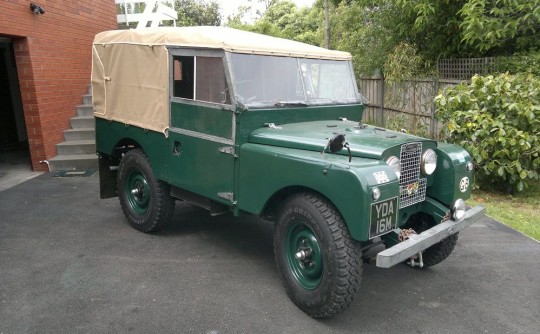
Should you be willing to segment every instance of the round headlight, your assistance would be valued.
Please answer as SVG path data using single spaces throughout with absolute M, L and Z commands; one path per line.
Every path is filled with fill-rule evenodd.
M 452 209 L 452 218 L 456 221 L 462 219 L 465 214 L 466 210 L 466 206 L 465 203 L 462 199 L 457 199 L 454 203 Z
M 398 158 L 394 156 L 390 156 L 386 161 L 387 164 L 393 169 L 396 174 L 398 179 L 400 178 L 401 172 L 401 164 L 399 158 Z
M 434 150 L 430 149 L 428 149 L 422 154 L 421 165 L 421 170 L 422 174 L 426 176 L 430 175 L 435 171 L 437 163 L 437 156 Z

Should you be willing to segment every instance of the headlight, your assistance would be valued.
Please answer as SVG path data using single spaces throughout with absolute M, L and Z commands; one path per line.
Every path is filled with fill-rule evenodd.
M 398 158 L 394 156 L 390 156 L 386 161 L 387 164 L 393 169 L 396 174 L 398 179 L 400 178 L 401 172 L 401 164 L 399 158 Z
M 460 220 L 464 216 L 466 211 L 466 207 L 465 202 L 461 199 L 457 199 L 454 203 L 452 209 L 452 218 L 456 221 Z
M 426 176 L 430 175 L 435 171 L 437 163 L 437 157 L 436 153 L 432 149 L 428 149 L 422 154 L 421 165 L 421 171 L 424 176 Z

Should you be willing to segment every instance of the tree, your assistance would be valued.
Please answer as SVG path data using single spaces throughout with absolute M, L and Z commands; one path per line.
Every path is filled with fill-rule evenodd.
M 392 21 L 398 23 L 392 31 L 396 36 L 399 41 L 415 45 L 418 51 L 425 59 L 433 62 L 442 57 L 465 57 L 473 54 L 475 50 L 462 42 L 463 35 L 460 26 L 461 19 L 460 15 L 460 11 L 463 6 L 469 0 L 421 0 L 415 1 L 399 0 L 389 1 L 390 5 L 394 7 L 392 11 Z
M 244 29 L 302 41 L 321 46 L 325 45 L 324 6 L 328 1 L 330 29 L 330 48 L 351 52 L 356 72 L 362 75 L 371 75 L 378 70 L 384 72 L 386 67 L 393 66 L 393 70 L 407 67 L 406 63 L 392 65 L 391 61 L 408 60 L 398 54 L 406 50 L 415 54 L 415 62 L 434 66 L 439 58 L 454 58 L 509 55 L 534 50 L 540 50 L 540 0 L 338 0 L 317 0 L 311 8 L 300 10 L 289 1 L 278 0 L 264 1 L 268 6 L 266 12 L 253 24 L 243 24 L 238 20 L 229 25 Z M 423 74 L 426 66 L 417 66 Z
M 468 0 L 459 11 L 463 20 L 460 26 L 464 42 L 480 53 L 497 54 L 512 54 L 521 51 L 540 48 L 540 0 L 502 0 L 498 1 L 478 0 Z
M 175 5 L 178 15 L 178 19 L 177 24 L 180 26 L 219 26 L 221 23 L 220 5 L 215 1 L 187 0 L 175 0 Z
M 298 8 L 292 1 L 286 0 L 267 1 L 269 6 L 262 17 L 252 24 L 242 23 L 243 12 L 239 12 L 234 18 L 228 18 L 227 26 L 235 28 L 260 33 L 282 38 L 290 39 L 319 46 L 321 42 L 318 33 L 318 16 L 319 12 L 310 8 Z M 244 7 L 239 9 L 246 10 Z

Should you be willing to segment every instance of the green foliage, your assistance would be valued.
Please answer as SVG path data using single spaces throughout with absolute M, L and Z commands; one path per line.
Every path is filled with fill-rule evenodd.
M 216 1 L 188 0 L 175 0 L 175 8 L 178 14 L 177 26 L 219 26 L 221 22 L 220 6 Z
M 236 16 L 228 19 L 227 26 L 238 29 L 260 33 L 272 36 L 294 40 L 314 45 L 321 45 L 321 39 L 318 32 L 319 11 L 310 8 L 297 8 L 293 2 L 288 0 L 276 0 L 267 2 L 268 8 L 262 17 L 253 24 L 247 24 L 242 22 L 243 13 L 241 12 Z M 244 12 L 250 9 L 244 8 Z
M 390 28 L 392 34 L 397 36 L 398 43 L 406 42 L 417 46 L 420 54 L 424 59 L 434 62 L 441 57 L 461 57 L 468 56 L 472 54 L 473 49 L 467 45 L 461 44 L 462 34 L 460 27 L 460 10 L 467 0 L 419 0 L 415 1 L 405 0 L 391 0 L 390 3 L 393 10 L 389 13 L 391 16 L 390 22 L 395 25 Z
M 469 84 L 461 84 L 437 96 L 435 102 L 438 109 L 437 116 L 445 126 L 445 133 L 447 140 L 466 148 L 474 159 L 477 171 L 476 175 L 479 185 L 486 187 L 490 185 L 512 191 L 522 191 L 529 180 L 539 178 L 540 162 L 540 79 L 530 74 L 511 75 L 506 73 L 495 76 L 474 76 Z
M 491 70 L 495 72 L 502 73 L 509 72 L 510 74 L 525 73 L 530 73 L 540 77 L 540 51 L 523 53 L 518 53 L 512 56 L 508 57 L 502 57 L 498 58 Z
M 413 67 L 420 71 L 415 75 L 422 75 L 425 69 L 434 65 L 439 58 L 453 58 L 495 56 L 500 56 L 540 50 L 540 0 L 355 0 L 329 0 L 330 19 L 330 48 L 347 51 L 352 54 L 354 67 L 357 74 L 364 76 L 370 76 L 379 71 L 385 74 L 394 73 L 397 67 L 401 67 L 402 74 L 406 70 L 404 58 L 399 59 L 400 49 L 405 45 L 415 49 L 414 55 L 425 65 Z M 289 0 L 251 0 L 252 3 L 263 1 L 267 9 L 254 24 L 242 23 L 242 16 L 246 8 L 240 9 L 238 15 L 228 20 L 227 26 L 268 34 L 321 46 L 324 44 L 324 0 L 317 0 L 311 8 L 298 8 Z M 407 70 L 412 74 L 416 73 L 411 69 Z
M 413 79 L 420 76 L 426 76 L 430 74 L 429 66 L 429 62 L 425 61 L 422 56 L 417 53 L 417 49 L 412 45 L 405 43 L 400 43 L 395 47 L 393 52 L 389 54 L 384 65 L 386 81 L 391 84 L 397 82 Z
M 535 49 L 540 48 L 540 35 L 538 31 L 540 28 L 540 0 L 501 0 L 497 1 L 487 0 L 467 0 L 459 12 L 463 20 L 459 27 L 462 31 L 462 41 L 471 46 L 480 53 L 503 54 L 510 54 L 517 51 Z
M 378 51 L 383 49 L 379 44 L 384 43 L 383 34 L 378 34 L 378 28 L 364 24 L 369 20 L 369 18 L 372 14 L 366 12 L 360 4 L 354 2 L 349 5 L 345 2 L 341 2 L 336 8 L 330 3 L 330 48 L 350 52 L 353 56 L 353 62 L 354 68 L 357 74 L 369 76 L 377 69 L 381 68 L 384 59 L 381 53 L 374 54 L 373 51 Z M 321 37 L 324 36 L 323 27 L 321 24 L 320 33 Z M 320 19 L 324 20 L 322 9 L 320 10 Z

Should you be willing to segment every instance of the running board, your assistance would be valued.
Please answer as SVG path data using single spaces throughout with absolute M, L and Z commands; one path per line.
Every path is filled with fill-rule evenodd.
M 175 198 L 180 199 L 205 209 L 209 211 L 211 216 L 215 216 L 230 212 L 230 210 L 228 206 L 221 204 L 206 197 L 197 194 L 174 186 L 170 186 L 170 195 Z

